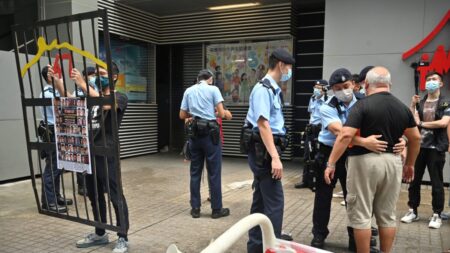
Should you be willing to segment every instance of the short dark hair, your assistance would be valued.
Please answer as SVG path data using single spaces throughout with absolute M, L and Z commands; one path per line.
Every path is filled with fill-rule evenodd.
M 352 80 L 357 83 L 359 83 L 359 74 L 353 74 L 352 76 Z
M 46 66 L 42 68 L 41 73 L 43 79 L 47 82 L 48 82 L 48 66 Z
M 206 69 L 204 69 L 200 71 L 197 77 L 198 82 L 205 80 L 207 80 L 213 76 L 213 74 L 210 70 Z
M 275 68 L 280 61 L 281 60 L 279 60 L 272 55 L 270 55 L 269 60 L 269 69 L 274 70 L 272 69 L 276 69 Z
M 118 75 L 120 72 L 117 64 L 113 61 L 112 60 L 112 65 L 111 70 L 113 75 Z M 102 61 L 106 63 L 107 62 L 105 58 L 101 58 Z M 108 67 L 109 69 L 109 66 Z
M 442 74 L 439 73 L 435 71 L 431 71 L 427 73 L 425 77 L 426 80 L 429 76 L 435 75 L 439 76 L 439 77 L 442 83 L 443 79 L 443 78 Z

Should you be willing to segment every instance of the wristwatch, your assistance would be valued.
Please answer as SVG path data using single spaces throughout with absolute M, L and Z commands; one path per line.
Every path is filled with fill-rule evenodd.
M 327 162 L 327 167 L 335 169 L 336 165 L 334 164 L 330 164 L 332 163 Z
M 420 121 L 418 125 L 420 128 L 423 128 L 423 121 Z

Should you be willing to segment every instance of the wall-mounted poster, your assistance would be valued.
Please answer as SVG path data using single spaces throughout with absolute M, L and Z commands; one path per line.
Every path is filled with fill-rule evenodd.
M 57 151 L 57 159 L 58 169 L 64 169 L 69 171 L 80 172 L 86 172 L 91 175 L 91 162 L 88 129 L 88 110 L 86 104 L 86 99 L 78 97 L 76 98 L 52 98 L 53 108 L 55 119 L 55 128 Z
M 118 66 L 119 70 L 119 74 L 115 89 L 120 92 L 126 94 L 130 102 L 147 102 L 150 90 L 148 90 L 150 79 L 148 78 L 149 70 L 149 63 L 148 48 L 146 43 L 135 41 L 128 41 L 115 38 L 111 38 L 110 42 L 111 44 L 111 49 L 112 59 Z M 105 52 L 103 43 L 100 43 L 100 57 L 105 57 Z M 101 36 L 101 41 L 103 41 L 103 37 Z
M 227 104 L 248 104 L 249 97 L 252 89 L 255 84 L 264 77 L 268 69 L 268 62 L 271 52 L 278 48 L 283 48 L 292 53 L 293 42 L 290 38 L 285 40 L 279 40 L 260 42 L 217 44 L 212 44 L 207 46 L 207 68 L 212 70 L 215 74 L 215 85 L 219 87 Z M 284 97 L 285 104 L 288 105 L 291 103 L 291 98 L 292 82 L 289 80 L 280 84 Z

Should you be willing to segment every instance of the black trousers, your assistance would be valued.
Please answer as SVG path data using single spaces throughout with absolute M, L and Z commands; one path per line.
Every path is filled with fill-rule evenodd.
M 118 192 L 118 185 L 114 163 L 114 158 L 108 157 L 107 161 L 108 169 L 108 175 L 107 175 L 103 156 L 97 156 L 95 157 L 97 177 L 95 179 L 94 174 L 86 174 L 86 182 L 87 194 L 91 203 L 92 208 L 95 221 L 100 221 L 103 223 L 108 223 L 107 210 L 107 200 L 105 197 L 105 192 L 107 195 L 107 185 L 109 182 L 110 197 L 115 213 L 117 225 L 120 226 L 121 222 L 119 212 L 119 198 L 123 203 L 122 207 L 126 231 L 125 233 L 116 233 L 120 237 L 124 237 L 127 241 L 127 232 L 129 228 L 129 218 L 126 200 L 123 194 L 119 197 Z M 105 234 L 105 229 L 96 227 L 95 231 L 97 235 L 101 235 Z M 97 211 L 97 207 L 95 191 L 95 184 L 97 184 L 97 193 L 99 212 Z
M 328 225 L 330 218 L 331 206 L 333 191 L 338 180 L 342 187 L 345 199 L 347 194 L 346 185 L 346 176 L 347 174 L 345 165 L 347 158 L 347 154 L 345 154 L 340 158 L 336 164 L 336 169 L 333 180 L 329 186 L 324 180 L 324 172 L 327 166 L 326 164 L 330 155 L 332 148 L 321 144 L 318 154 L 316 156 L 315 163 L 318 179 L 317 177 L 313 214 L 313 227 L 312 232 L 315 237 L 320 237 L 325 239 L 329 235 Z
M 408 190 L 409 192 L 409 198 L 408 205 L 412 208 L 416 210 L 420 204 L 421 197 L 420 194 L 420 190 L 423 176 L 426 168 L 428 168 L 429 175 L 431 180 L 432 188 L 432 204 L 433 212 L 439 214 L 443 211 L 444 207 L 445 197 L 443 181 L 443 170 L 445 163 L 445 152 L 441 152 L 434 149 L 421 148 L 415 164 L 414 180 L 410 185 Z

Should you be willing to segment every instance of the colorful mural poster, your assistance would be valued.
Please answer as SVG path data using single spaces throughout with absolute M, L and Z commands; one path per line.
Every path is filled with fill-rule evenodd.
M 88 119 L 88 111 L 85 99 L 80 97 L 74 98 L 63 98 L 52 98 L 53 111 L 55 118 L 55 123 L 56 137 L 55 139 L 57 147 L 57 159 L 58 169 L 62 169 L 77 172 L 86 172 L 91 175 L 91 162 L 89 142 Z
M 125 41 L 118 39 L 111 39 L 111 52 L 113 61 L 117 64 L 120 72 L 115 88 L 120 92 L 126 94 L 130 102 L 147 102 L 149 96 L 148 92 L 150 92 L 147 87 L 150 85 L 148 76 L 149 66 L 148 59 L 149 61 L 147 45 L 143 43 Z M 100 43 L 100 57 L 104 57 L 104 47 L 103 43 Z
M 211 70 L 215 73 L 215 85 L 219 87 L 227 104 L 248 104 L 251 91 L 255 84 L 266 75 L 268 68 L 268 62 L 271 52 L 277 48 L 283 48 L 292 53 L 293 42 L 290 38 L 285 40 L 279 40 L 260 42 L 237 43 L 219 44 L 212 44 L 207 46 L 207 68 Z M 280 84 L 284 97 L 285 104 L 289 105 L 291 101 L 292 79 Z

